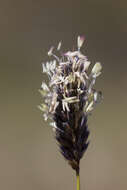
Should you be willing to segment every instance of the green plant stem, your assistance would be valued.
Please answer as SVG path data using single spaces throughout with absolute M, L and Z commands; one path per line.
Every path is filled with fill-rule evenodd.
M 77 186 L 77 190 L 80 190 L 80 178 L 79 171 L 77 171 L 76 174 Z

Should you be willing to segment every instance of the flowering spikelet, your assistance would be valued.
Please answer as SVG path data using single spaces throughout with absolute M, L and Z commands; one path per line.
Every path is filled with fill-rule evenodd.
M 49 79 L 49 83 L 47 86 L 43 81 L 40 91 L 44 99 L 44 103 L 39 106 L 39 107 L 43 112 L 44 119 L 46 120 L 49 118 L 53 120 L 53 122 L 49 124 L 53 127 L 54 134 L 59 145 L 60 151 L 65 158 L 72 167 L 78 174 L 79 170 L 79 164 L 81 159 L 89 144 L 88 140 L 89 132 L 87 124 L 87 120 L 88 116 L 91 112 L 95 106 L 101 99 L 101 92 L 97 91 L 93 88 L 96 79 L 101 73 L 102 67 L 100 63 L 96 63 L 91 71 L 88 75 L 88 70 L 90 63 L 85 56 L 81 53 L 80 49 L 84 41 L 84 37 L 78 36 L 77 42 L 77 46 L 78 46 L 76 51 L 69 51 L 63 54 L 63 52 L 60 58 L 53 53 L 55 47 L 51 47 L 48 53 L 49 56 L 53 56 L 55 59 L 42 65 L 44 73 L 48 74 Z M 58 46 L 56 51 L 60 51 L 61 45 L 61 41 Z

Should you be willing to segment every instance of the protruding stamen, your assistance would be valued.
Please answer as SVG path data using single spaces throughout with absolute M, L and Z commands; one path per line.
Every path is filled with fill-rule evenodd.
M 85 38 L 84 36 L 78 36 L 77 41 L 77 42 L 78 49 L 79 51 L 82 46 L 84 42 Z

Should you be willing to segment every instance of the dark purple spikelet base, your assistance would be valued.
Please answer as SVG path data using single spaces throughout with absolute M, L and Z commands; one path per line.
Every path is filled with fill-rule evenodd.
M 65 110 L 64 112 L 62 106 L 62 101 L 61 101 L 63 98 L 62 93 L 59 88 L 57 100 L 59 103 L 54 114 L 53 118 L 55 122 L 57 128 L 56 129 L 56 140 L 58 141 L 60 149 L 60 151 L 65 158 L 66 159 L 67 159 L 69 163 L 72 167 L 74 170 L 79 171 L 79 164 L 80 160 L 83 156 L 83 155 L 87 148 L 89 143 L 87 142 L 89 134 L 89 132 L 87 124 L 87 117 L 83 111 L 84 99 L 83 93 L 82 96 L 80 94 L 79 110 L 76 110 L 74 105 L 72 104 L 69 105 L 69 109 L 70 111 Z M 75 88 L 75 93 L 69 97 L 78 95 Z M 85 88 L 83 84 L 80 85 L 86 89 Z M 85 90 L 84 91 L 84 96 L 85 94 Z M 69 89 L 72 90 L 72 89 L 73 88 Z
M 56 139 L 58 143 L 61 153 L 71 166 L 78 174 L 79 170 L 79 166 L 80 160 L 85 152 L 89 144 L 88 140 L 89 132 L 87 124 L 87 119 L 89 114 L 93 109 L 95 105 L 99 102 L 100 98 L 100 93 L 96 91 L 93 87 L 95 83 L 96 77 L 100 76 L 101 67 L 101 63 L 96 63 L 93 68 L 89 76 L 88 75 L 88 68 L 90 64 L 86 57 L 80 52 L 80 48 L 83 44 L 84 38 L 78 36 L 78 50 L 73 52 L 69 51 L 60 58 L 53 54 L 53 46 L 48 53 L 49 56 L 54 56 L 56 60 L 54 60 L 42 65 L 43 67 L 43 72 L 48 74 L 49 82 L 48 86 L 43 82 L 40 91 L 44 99 L 44 104 L 41 104 L 40 108 L 44 113 L 43 115 L 46 121 L 49 118 L 53 120 L 52 126 L 54 130 Z M 59 43 L 57 50 L 60 49 L 61 43 Z

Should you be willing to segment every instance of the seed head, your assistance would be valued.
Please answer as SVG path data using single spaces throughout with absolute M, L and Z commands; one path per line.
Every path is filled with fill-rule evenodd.
M 82 54 L 80 50 L 82 46 L 84 41 L 84 37 L 79 36 L 77 40 L 77 51 L 70 51 L 61 54 L 63 55 L 59 58 L 53 52 L 54 48 L 52 46 L 47 54 L 50 56 L 54 56 L 55 60 L 42 64 L 43 72 L 48 75 L 49 81 L 47 85 L 43 82 L 42 83 L 40 91 L 43 97 L 43 103 L 39 107 L 43 113 L 44 119 L 46 120 L 49 118 L 53 121 L 49 124 L 52 126 L 55 133 L 55 137 L 59 145 L 60 151 L 65 158 L 75 171 L 79 172 L 79 164 L 81 159 L 89 144 L 88 140 L 89 132 L 88 128 L 87 123 L 88 116 L 94 108 L 97 103 L 100 102 L 101 96 L 101 92 L 94 89 L 94 85 L 97 77 L 101 74 L 102 67 L 100 63 L 96 63 L 90 73 L 88 71 L 90 63 L 87 59 L 87 57 Z M 56 51 L 59 51 L 61 47 L 61 41 L 58 46 Z

